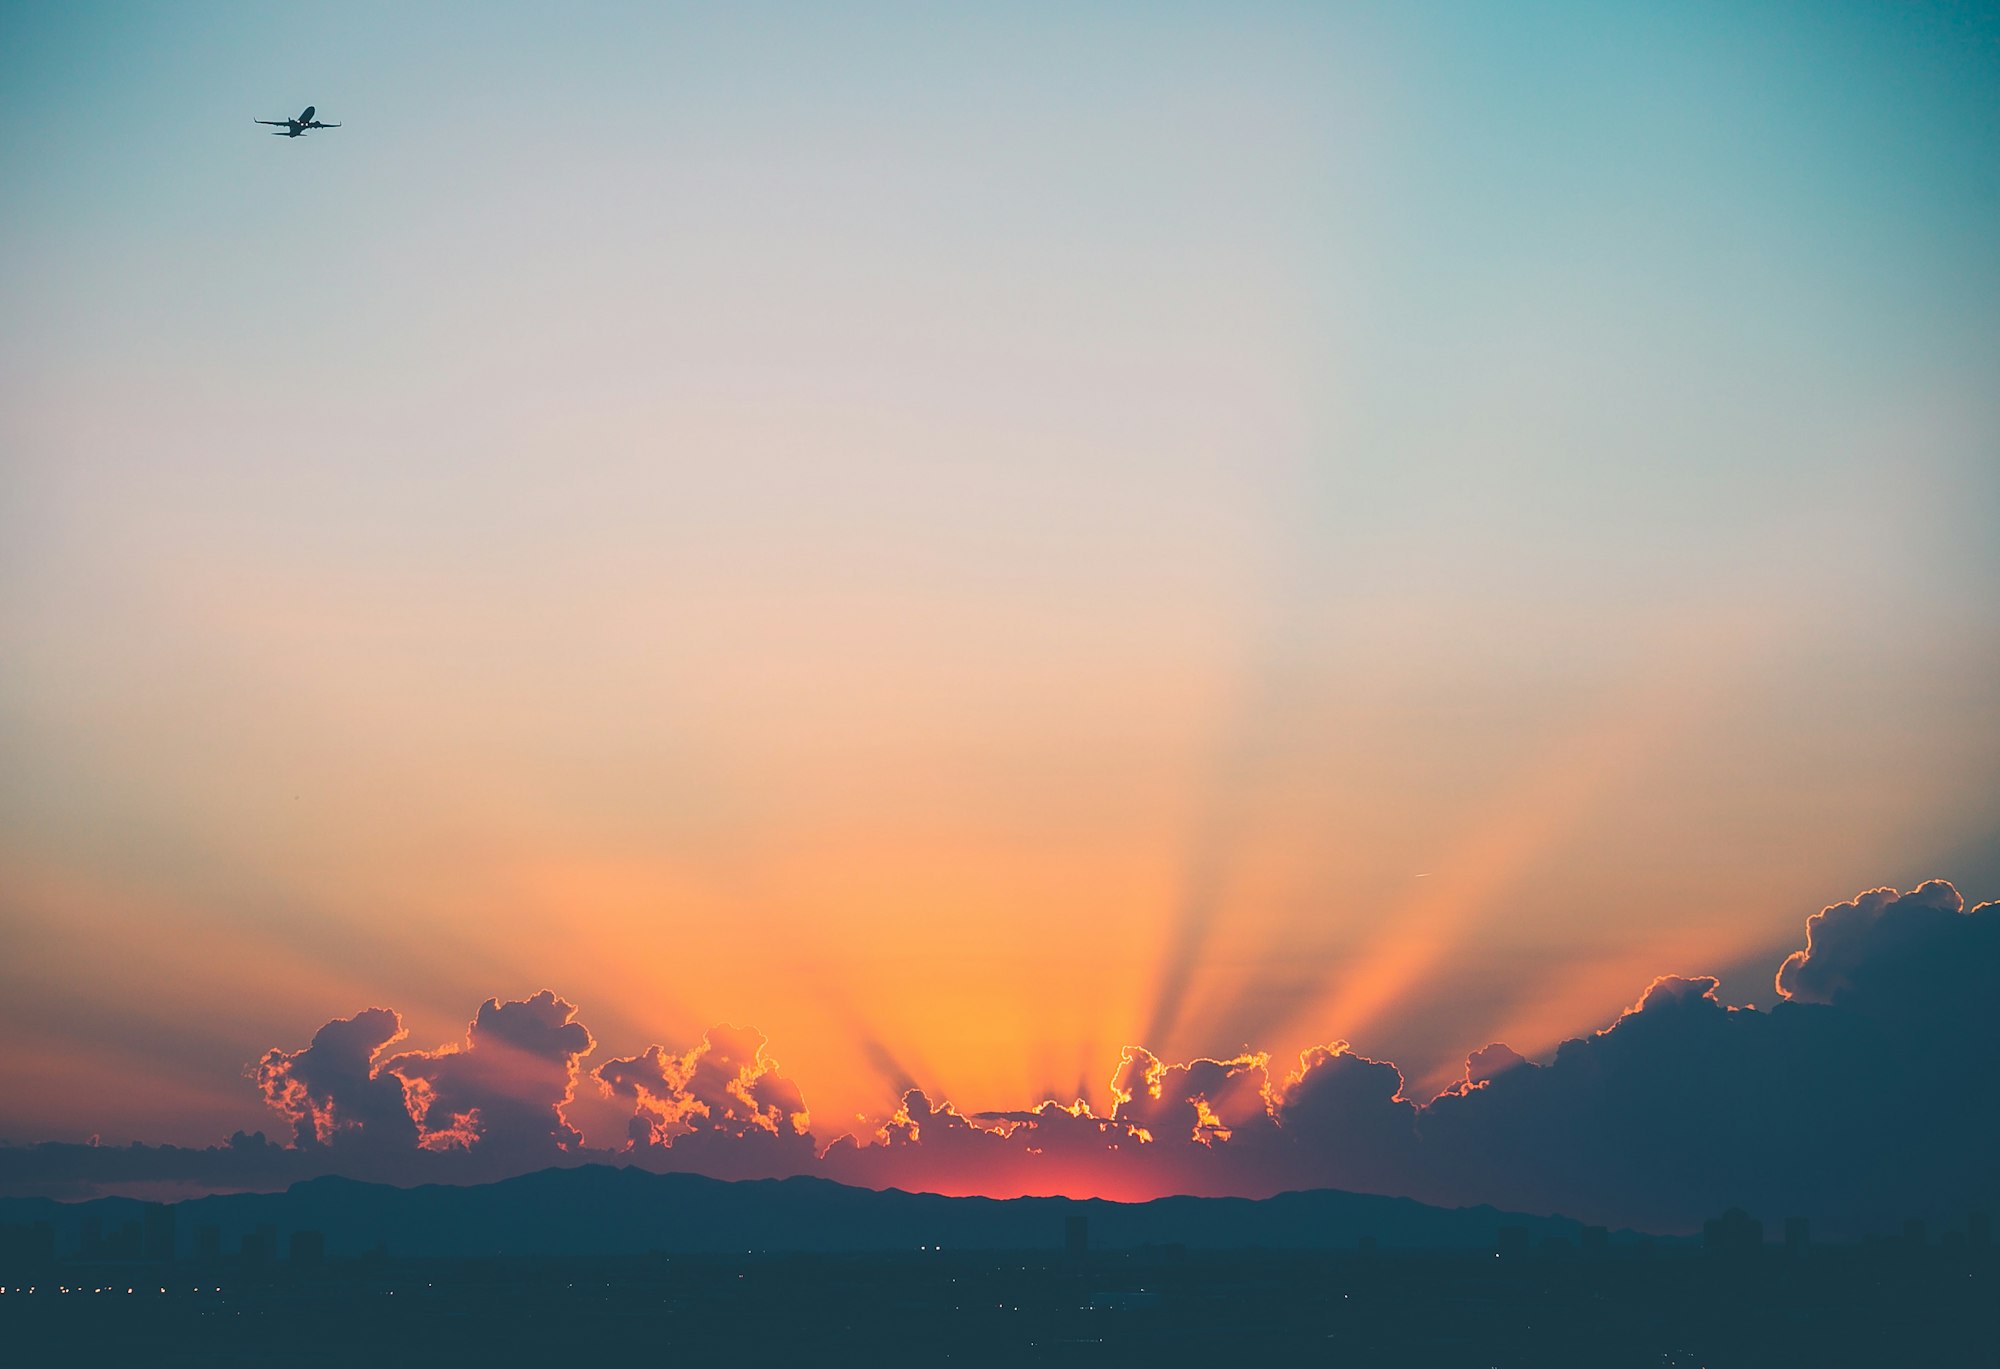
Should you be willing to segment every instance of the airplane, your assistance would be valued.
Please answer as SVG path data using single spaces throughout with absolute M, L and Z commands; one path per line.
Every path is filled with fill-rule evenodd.
M 273 135 L 295 138 L 312 129 L 335 128 L 342 126 L 337 123 L 324 123 L 315 119 L 316 107 L 309 106 L 296 118 L 277 120 L 253 120 L 257 123 L 274 126 L 284 130 Z

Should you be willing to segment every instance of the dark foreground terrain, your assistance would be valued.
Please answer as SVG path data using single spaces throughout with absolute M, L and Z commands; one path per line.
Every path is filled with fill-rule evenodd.
M 57 1260 L 10 1276 L 0 1300 L 0 1361 L 12 1365 L 202 1365 L 673 1364 L 724 1356 L 739 1364 L 1304 1364 L 1454 1366 L 1555 1366 L 1994 1365 L 1996 1266 L 1989 1250 L 1884 1243 L 1717 1253 L 1643 1247 L 1592 1252 L 1187 1252 L 1174 1247 L 1070 1254 L 927 1251 L 857 1255 L 645 1255 L 604 1258 L 338 1259 L 316 1264 Z

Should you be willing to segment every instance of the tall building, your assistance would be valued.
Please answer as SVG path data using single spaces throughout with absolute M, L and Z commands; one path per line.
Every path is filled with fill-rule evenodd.
M 176 1212 L 174 1208 L 162 1203 L 148 1203 L 143 1212 L 143 1252 L 145 1260 L 157 1262 L 172 1262 L 176 1257 Z
M 263 1266 L 273 1262 L 277 1254 L 277 1233 L 275 1225 L 270 1223 L 260 1223 L 253 1231 L 244 1233 L 240 1247 L 242 1263 L 248 1266 Z
M 144 1229 L 140 1220 L 122 1222 L 118 1229 L 107 1243 L 103 1253 L 108 1258 L 119 1260 L 139 1260 L 143 1255 L 145 1246 Z
M 54 1260 L 55 1251 L 55 1235 L 53 1223 L 45 1218 L 31 1223 L 0 1225 L 0 1265 L 42 1265 Z
M 1705 1250 L 1712 1255 L 1734 1256 L 1753 1255 L 1761 1250 L 1763 1243 L 1763 1222 L 1752 1217 L 1740 1208 L 1730 1208 L 1719 1217 L 1711 1219 L 1704 1224 L 1703 1242 Z

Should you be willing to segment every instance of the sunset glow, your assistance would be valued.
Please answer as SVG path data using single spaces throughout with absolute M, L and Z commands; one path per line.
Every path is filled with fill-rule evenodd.
M 1143 1197 L 1338 1185 L 1453 1202 L 1565 1200 L 1591 1220 L 1689 1222 L 1688 1193 L 1614 1198 L 1476 1157 L 1525 1152 L 1581 1076 L 1742 1038 L 1797 1073 L 1910 1007 L 1902 930 L 1946 958 L 1986 944 L 2000 887 L 2000 386 L 2000 60 L 1950 7 L 1238 6 L 590 10 L 495 3 L 468 24 L 444 7 L 14 6 L 0 27 L 0 1039 L 0 1192 L 278 1186 L 317 1168 L 416 1183 L 599 1157 L 728 1176 L 804 1173 L 944 1193 Z M 1810 915 L 1889 892 L 1818 925 L 1844 988 L 1774 989 Z M 310 101 L 340 129 L 281 141 L 250 121 Z M 1467 1056 L 1501 1042 L 1524 1059 L 1505 1076 L 1468 1078 Z M 47 1146 L 129 1150 L 134 1178 Z

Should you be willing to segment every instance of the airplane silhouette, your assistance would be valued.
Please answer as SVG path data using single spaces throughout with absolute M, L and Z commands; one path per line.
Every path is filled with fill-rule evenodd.
M 309 106 L 296 118 L 277 120 L 253 120 L 257 123 L 274 126 L 284 130 L 272 136 L 299 137 L 309 129 L 336 128 L 342 126 L 337 123 L 324 123 L 315 119 L 316 107 Z

